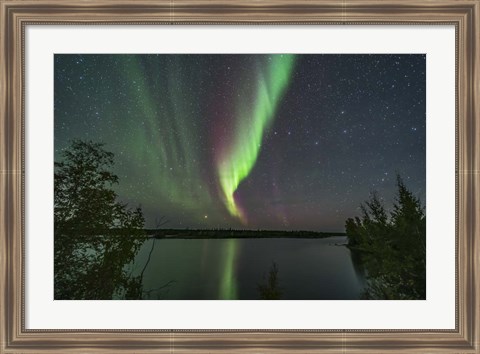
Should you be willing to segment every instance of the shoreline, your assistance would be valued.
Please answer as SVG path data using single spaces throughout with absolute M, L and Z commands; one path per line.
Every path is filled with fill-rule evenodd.
M 275 238 L 289 238 L 316 239 L 333 237 L 338 236 L 346 236 L 346 233 L 336 232 L 297 231 L 263 230 L 210 230 L 206 229 L 198 230 L 176 229 L 147 229 L 141 230 L 109 229 L 107 230 L 69 230 L 65 235 L 89 237 L 127 237 L 143 239 L 236 239 Z
M 337 236 L 346 236 L 346 233 L 330 232 L 298 231 L 290 231 L 250 230 L 145 230 L 147 238 L 164 239 L 240 239 L 263 238 L 299 238 L 310 239 L 325 238 Z
M 190 236 L 186 235 L 176 236 L 165 236 L 147 235 L 146 238 L 149 239 L 272 239 L 276 238 L 295 239 L 320 239 L 333 237 L 340 236 L 347 236 L 345 235 L 336 235 L 314 236 L 215 236 L 217 237 L 211 236 Z

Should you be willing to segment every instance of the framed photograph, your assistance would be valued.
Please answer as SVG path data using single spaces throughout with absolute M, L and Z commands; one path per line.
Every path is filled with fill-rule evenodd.
M 444 352 L 479 353 L 478 211 L 479 155 L 478 147 L 479 28 L 480 1 L 290 1 L 259 2 L 237 1 L 37 1 L 1 0 L 1 114 L 1 273 L 0 340 L 2 352 L 252 352 Z

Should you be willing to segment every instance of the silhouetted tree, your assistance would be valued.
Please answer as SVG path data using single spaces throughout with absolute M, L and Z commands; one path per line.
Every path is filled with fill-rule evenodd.
M 55 299 L 110 299 L 114 297 L 126 297 L 133 298 L 141 296 L 141 286 L 140 281 L 128 275 L 124 269 L 126 264 L 132 261 L 142 243 L 144 218 L 140 208 L 133 210 L 118 201 L 113 186 L 118 183 L 118 177 L 111 172 L 114 155 L 104 150 L 102 144 L 89 141 L 74 140 L 68 148 L 63 151 L 63 160 L 55 163 L 54 186 L 55 256 Z
M 260 299 L 265 300 L 276 300 L 280 299 L 283 293 L 279 286 L 278 271 L 277 263 L 273 262 L 269 271 L 267 279 L 264 278 L 264 284 L 259 284 L 257 288 L 260 295 Z
M 368 276 L 368 285 L 365 294 L 365 298 L 382 299 L 425 299 L 426 293 L 426 268 L 425 264 L 426 254 L 425 242 L 426 238 L 426 220 L 424 210 L 419 200 L 406 187 L 402 179 L 397 175 L 397 194 L 393 209 L 389 216 L 376 193 L 372 193 L 371 199 L 361 206 L 362 218 L 357 217 L 346 219 L 346 231 L 349 241 L 349 247 L 355 252 L 360 252 L 361 259 L 364 261 Z
M 113 167 L 113 153 L 105 151 L 102 144 L 89 141 L 74 140 L 69 148 L 63 151 L 63 161 L 55 163 L 55 180 L 54 201 L 55 229 L 63 233 L 73 230 L 77 232 L 81 230 L 95 230 L 117 228 L 138 229 L 143 227 L 144 220 L 140 207 L 133 211 L 128 209 L 126 205 L 117 201 L 117 195 L 112 188 L 118 181 L 118 177 L 109 170 Z

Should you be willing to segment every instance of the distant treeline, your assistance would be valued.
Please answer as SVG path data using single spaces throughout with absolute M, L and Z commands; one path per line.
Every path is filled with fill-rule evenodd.
M 74 235 L 83 239 L 91 237 L 108 236 L 126 236 L 138 238 L 171 238 L 194 239 L 217 238 L 323 238 L 335 236 L 346 236 L 345 232 L 326 232 L 304 231 L 261 230 L 207 229 L 140 229 L 134 232 L 130 229 L 114 228 L 107 229 L 75 228 L 63 230 L 63 234 L 70 235 Z
M 345 236 L 345 233 L 335 232 L 296 231 L 268 230 L 251 230 L 219 229 L 145 229 L 144 231 L 148 236 L 156 238 L 182 238 L 187 239 L 220 238 L 324 238 L 334 236 Z

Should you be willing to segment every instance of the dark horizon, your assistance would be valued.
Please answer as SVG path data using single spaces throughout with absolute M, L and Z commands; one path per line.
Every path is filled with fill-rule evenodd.
M 61 153 L 74 138 L 104 143 L 104 149 L 115 154 L 114 170 L 120 181 L 115 187 L 120 199 L 131 207 L 141 206 L 146 220 L 145 229 L 154 229 L 162 217 L 169 221 L 163 229 L 188 229 L 299 230 L 336 233 L 343 232 L 346 219 L 360 214 L 359 207 L 374 189 L 384 199 L 386 208 L 391 208 L 396 189 L 396 173 L 400 174 L 408 188 L 425 204 L 426 166 L 425 55 L 251 55 L 91 55 L 57 54 L 55 58 L 55 133 L 55 161 L 61 160 Z
M 163 231 L 196 231 L 194 232 L 203 231 L 216 231 L 221 232 L 225 231 L 230 232 L 230 231 L 237 232 L 271 232 L 276 233 L 274 232 L 293 233 L 311 233 L 325 234 L 340 235 L 338 234 L 346 235 L 345 231 L 334 231 L 326 230 L 328 231 L 316 230 L 301 230 L 273 229 L 256 229 L 236 228 L 238 229 L 230 228 L 205 228 L 201 229 L 195 228 L 197 229 L 191 228 L 171 228 L 166 227 L 162 228 L 144 228 L 143 230 L 148 232 Z

